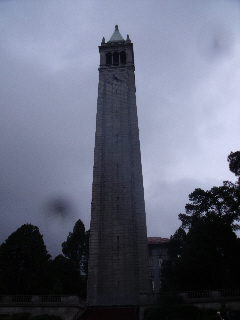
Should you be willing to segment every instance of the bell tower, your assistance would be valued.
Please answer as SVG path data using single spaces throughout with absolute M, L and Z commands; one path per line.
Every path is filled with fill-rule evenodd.
M 140 148 L 135 90 L 135 73 L 133 45 L 128 35 L 126 41 L 122 37 L 116 24 L 114 33 L 107 43 L 104 38 L 99 46 L 100 58 L 98 96 L 97 108 L 95 142 L 92 193 L 88 282 L 88 302 L 90 306 L 139 305 L 142 296 L 150 293 L 150 282 L 148 266 L 147 232 Z

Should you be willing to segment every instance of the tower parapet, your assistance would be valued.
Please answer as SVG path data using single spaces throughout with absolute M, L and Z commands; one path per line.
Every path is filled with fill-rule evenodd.
M 120 33 L 118 29 L 118 26 L 116 24 L 115 29 L 115 30 L 112 36 L 108 42 L 105 42 L 105 38 L 103 38 L 101 45 L 100 47 L 99 45 L 100 59 L 100 68 L 114 66 L 114 67 L 129 66 L 134 66 L 134 61 L 133 46 L 128 34 L 126 40 L 124 40 Z

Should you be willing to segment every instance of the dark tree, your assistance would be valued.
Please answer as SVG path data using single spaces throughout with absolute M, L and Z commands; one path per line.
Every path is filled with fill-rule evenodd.
M 181 226 L 174 234 L 170 239 L 170 245 L 169 243 L 168 253 L 172 261 L 173 260 L 174 260 L 182 255 L 184 247 L 185 247 L 187 235 L 185 231 Z
M 171 272 L 167 273 L 171 276 L 172 285 L 181 290 L 217 289 L 224 288 L 235 288 L 240 286 L 240 277 L 238 271 L 240 267 L 240 239 L 237 238 L 235 232 L 239 227 L 238 223 L 240 215 L 240 195 L 239 180 L 235 183 L 225 181 L 221 187 L 214 187 L 207 191 L 197 188 L 189 196 L 190 202 L 185 206 L 186 214 L 179 214 L 182 225 L 171 238 L 169 252 L 173 262 Z M 240 152 L 230 153 L 228 157 L 230 170 L 239 176 L 240 170 Z M 184 228 L 187 232 L 184 235 Z
M 57 294 L 79 295 L 83 298 L 86 298 L 86 281 L 84 276 L 80 275 L 79 271 L 77 270 L 74 262 L 60 254 L 53 260 L 55 279 L 55 290 Z
M 40 233 L 38 227 L 29 224 L 25 224 L 14 232 L 4 241 L 0 247 L 0 277 L 2 294 L 35 294 L 39 293 L 39 286 L 43 279 L 42 275 L 51 256 L 48 253 L 44 244 L 43 237 Z
M 232 226 L 233 230 L 237 230 L 239 227 L 237 223 L 239 221 L 240 213 L 240 191 L 238 182 L 234 183 L 228 181 L 224 181 L 222 186 L 218 187 L 214 187 L 207 191 L 200 189 L 195 189 L 189 196 L 189 200 L 192 202 L 185 205 L 186 214 L 179 213 L 179 219 L 181 220 L 183 228 L 188 229 L 192 227 L 203 217 L 210 214 L 214 214 L 222 218 L 225 222 L 230 224 Z
M 234 173 L 236 176 L 240 177 L 240 151 L 236 151 L 236 152 L 233 153 L 233 152 L 230 153 L 227 159 L 229 163 L 229 167 L 230 171 Z
M 65 257 L 66 257 L 73 261 L 78 271 L 82 273 L 87 274 L 87 269 L 88 251 L 89 235 L 89 231 L 85 231 L 85 227 L 81 220 L 79 219 L 75 224 L 74 229 L 73 227 L 73 232 L 70 232 L 68 236 L 66 241 L 62 243 L 62 251 Z
M 173 274 L 176 286 L 181 290 L 219 289 L 224 288 L 235 288 L 240 285 L 238 271 L 240 264 L 240 244 L 230 224 L 225 222 L 223 218 L 213 213 L 209 213 L 201 218 L 190 228 L 186 238 L 186 242 L 181 255 L 176 261 Z

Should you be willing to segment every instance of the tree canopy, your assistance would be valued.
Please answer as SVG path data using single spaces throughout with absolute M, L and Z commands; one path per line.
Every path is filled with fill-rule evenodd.
M 19 294 L 38 293 L 39 285 L 42 280 L 42 276 L 43 270 L 51 257 L 48 253 L 41 234 L 40 233 L 38 227 L 28 224 L 24 224 L 14 232 L 5 240 L 0 247 L 0 276 L 3 293 L 10 294 Z
M 240 205 L 240 190 L 239 186 L 240 166 L 240 152 L 232 152 L 228 157 L 230 170 L 239 178 L 235 183 L 224 181 L 222 186 L 214 187 L 206 191 L 199 188 L 195 189 L 189 196 L 190 202 L 186 204 L 185 209 L 186 213 L 178 215 L 182 225 L 171 238 L 169 252 L 172 259 L 172 266 L 169 279 L 171 285 L 181 290 L 215 289 L 226 288 L 235 288 L 240 286 L 240 278 L 239 274 L 240 262 L 240 240 L 236 235 L 235 231 L 239 229 Z
M 77 294 L 84 298 L 86 297 L 86 277 L 82 276 L 76 266 L 75 261 L 67 257 L 60 255 L 52 259 L 45 246 L 42 235 L 40 233 L 38 227 L 30 224 L 24 224 L 9 236 L 0 246 L 0 294 Z M 80 219 L 76 224 L 83 227 L 74 229 L 76 235 L 80 230 L 84 230 L 85 237 L 88 237 L 84 226 Z M 84 254 L 87 254 L 87 241 L 85 238 L 85 248 Z M 79 238 L 75 235 L 77 240 Z M 72 246 L 75 248 L 74 243 Z
M 75 224 L 73 230 L 73 232 L 69 232 L 69 234 L 66 241 L 62 243 L 62 251 L 65 257 L 69 258 L 70 259 L 74 262 L 77 269 L 80 272 L 87 275 L 87 262 L 88 258 L 89 236 L 89 231 L 85 231 L 85 227 L 82 221 L 79 219 Z
M 55 279 L 53 285 L 57 294 L 76 294 L 84 298 L 86 297 L 86 282 L 85 277 L 81 276 L 81 275 L 77 269 L 73 261 L 67 258 L 60 254 L 60 255 L 56 256 L 53 261 L 53 268 L 55 276 Z
M 231 152 L 229 155 L 227 159 L 229 163 L 229 167 L 230 171 L 234 173 L 237 177 L 240 177 L 240 151 L 236 151 L 238 152 Z

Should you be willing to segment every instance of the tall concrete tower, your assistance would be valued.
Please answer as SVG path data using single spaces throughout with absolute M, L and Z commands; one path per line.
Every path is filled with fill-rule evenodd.
M 104 37 L 99 48 L 100 56 L 99 79 L 95 142 L 93 177 L 90 234 L 90 245 L 88 283 L 88 301 L 90 306 L 133 305 L 141 305 L 141 298 L 150 292 L 150 284 L 148 263 L 146 220 L 138 124 L 135 90 L 135 74 L 133 46 L 129 37 L 124 41 L 116 25 L 115 30 L 110 40 L 106 43 Z

